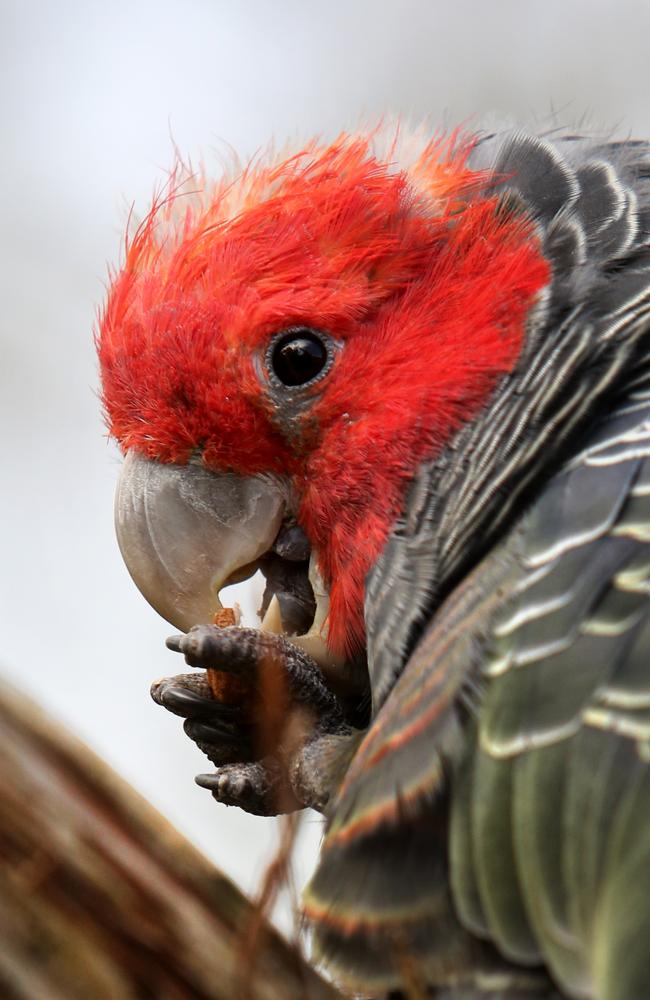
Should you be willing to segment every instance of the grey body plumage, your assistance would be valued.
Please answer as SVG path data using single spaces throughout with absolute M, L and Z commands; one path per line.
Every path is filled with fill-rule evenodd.
M 411 486 L 406 509 L 369 577 L 365 601 L 375 725 L 387 754 L 373 775 L 363 762 L 332 808 L 331 835 L 310 891 L 312 899 L 362 915 L 365 903 L 340 886 L 380 884 L 382 838 L 396 837 L 404 847 L 403 876 L 411 888 L 411 915 L 400 933 L 426 979 L 458 996 L 531 996 L 550 988 L 543 975 L 524 989 L 521 984 L 477 987 L 478 978 L 493 975 L 495 956 L 466 942 L 464 931 L 494 945 L 508 963 L 549 970 L 563 996 L 632 1000 L 650 995 L 650 956 L 645 943 L 650 927 L 650 741 L 650 213 L 650 149 L 643 143 L 607 144 L 576 136 L 538 138 L 515 134 L 485 138 L 474 153 L 476 166 L 490 165 L 506 199 L 521 199 L 534 219 L 553 270 L 553 282 L 531 317 L 522 359 L 478 418 L 462 430 L 442 456 L 422 468 Z M 340 966 L 358 964 L 377 987 L 391 979 L 390 934 L 397 931 L 397 876 L 384 880 L 384 896 L 370 906 L 375 920 L 347 940 Z M 422 720 L 440 693 L 426 695 L 426 663 L 454 679 L 455 706 L 407 739 L 417 713 L 404 710 L 410 698 L 420 698 L 417 714 Z M 401 824 L 377 825 L 342 848 L 337 832 L 401 793 L 407 802 Z M 427 815 L 450 832 L 434 848 L 444 860 L 435 870 L 417 859 L 417 829 Z M 318 926 L 316 947 L 337 967 L 340 934 Z M 428 770 L 416 796 L 407 790 Z

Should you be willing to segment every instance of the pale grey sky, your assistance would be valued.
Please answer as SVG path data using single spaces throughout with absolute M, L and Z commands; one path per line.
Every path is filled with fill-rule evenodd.
M 181 664 L 162 644 L 170 629 L 143 601 L 124 570 L 113 535 L 112 501 L 119 456 L 105 439 L 96 397 L 97 375 L 92 340 L 95 310 L 102 299 L 108 261 L 117 261 L 126 208 L 132 201 L 141 211 L 173 157 L 171 136 L 185 155 L 219 165 L 212 151 L 228 143 L 246 157 L 268 143 L 333 132 L 392 113 L 447 126 L 490 111 L 527 122 L 542 121 L 555 109 L 558 119 L 575 122 L 586 112 L 594 124 L 650 135 L 650 1 L 646 0 L 323 0 L 175 0 L 0 0 L 0 53 L 2 137 L 0 200 L 0 261 L 2 278 L 0 397 L 3 469 L 0 496 L 0 669 L 34 695 L 122 773 L 248 891 L 254 888 L 272 847 L 275 824 L 219 807 L 191 781 L 205 761 L 183 736 L 179 722 L 152 704 L 147 693 L 151 679 L 181 670 Z M 303 872 L 314 862 L 320 821 L 308 818 L 300 855 Z

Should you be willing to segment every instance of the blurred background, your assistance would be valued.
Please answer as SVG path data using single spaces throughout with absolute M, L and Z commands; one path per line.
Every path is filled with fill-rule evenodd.
M 270 142 L 333 134 L 391 113 L 438 128 L 494 113 L 528 123 L 579 122 L 650 136 L 649 0 L 331 0 L 321 4 L 310 0 L 142 0 L 105 3 L 98 0 L 0 0 L 0 53 L 2 136 L 0 200 L 0 272 L 3 290 L 0 312 L 0 418 L 2 469 L 0 500 L 0 671 L 33 695 L 123 775 L 249 893 L 254 892 L 275 845 L 277 824 L 218 806 L 192 780 L 207 762 L 182 734 L 180 722 L 152 703 L 147 692 L 153 678 L 182 671 L 184 665 L 163 647 L 170 628 L 140 597 L 121 562 L 113 532 L 112 507 L 119 457 L 102 426 L 92 334 L 110 263 L 119 261 L 124 222 L 131 203 L 142 213 L 173 159 L 173 142 L 185 156 L 217 169 L 226 142 L 246 158 Z M 320 819 L 306 816 L 297 853 L 299 883 L 309 874 L 319 845 Z M 240 599 L 250 616 L 257 600 L 249 585 Z M 277 918 L 286 927 L 287 904 Z

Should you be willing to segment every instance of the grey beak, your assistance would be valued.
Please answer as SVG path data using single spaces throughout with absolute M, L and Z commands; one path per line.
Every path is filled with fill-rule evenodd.
M 282 480 L 272 476 L 240 476 L 229 473 L 214 473 L 197 464 L 177 465 L 157 463 L 129 451 L 122 467 L 115 500 L 115 523 L 119 547 L 133 580 L 150 604 L 175 627 L 187 632 L 192 625 L 212 622 L 213 614 L 222 607 L 217 594 L 234 573 L 241 580 L 254 573 L 256 561 L 273 546 L 285 513 L 288 491 Z

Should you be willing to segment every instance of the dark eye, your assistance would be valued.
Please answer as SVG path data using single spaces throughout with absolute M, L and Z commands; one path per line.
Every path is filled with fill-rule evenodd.
M 276 342 L 271 352 L 270 363 L 275 375 L 285 386 L 300 386 L 309 382 L 322 372 L 328 360 L 328 350 L 326 345 L 318 334 L 306 327 L 298 327 L 289 331 Z

